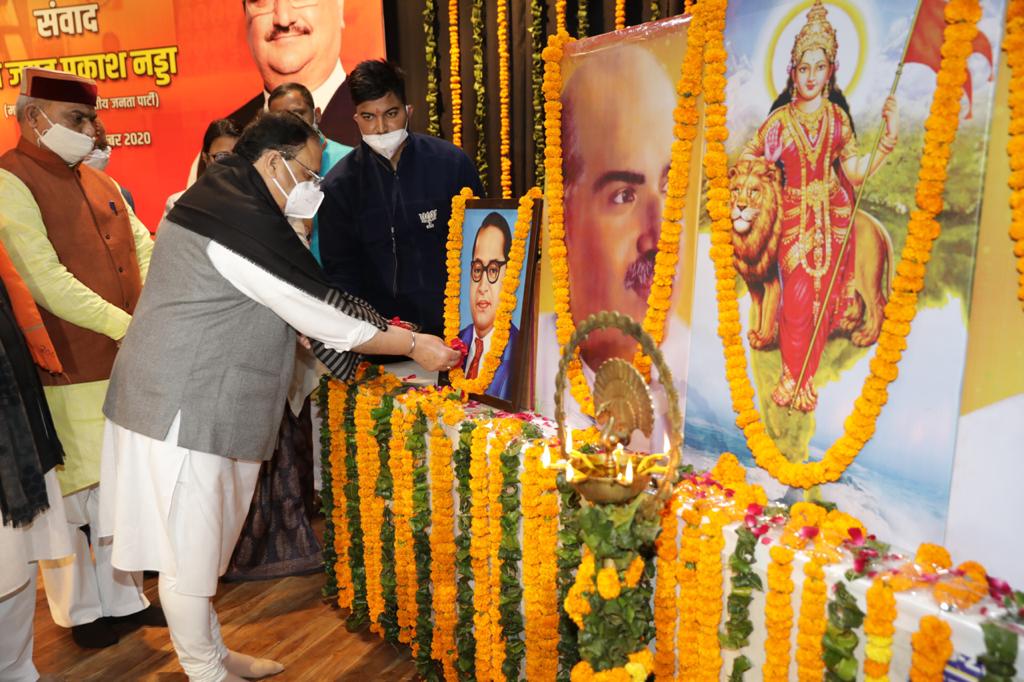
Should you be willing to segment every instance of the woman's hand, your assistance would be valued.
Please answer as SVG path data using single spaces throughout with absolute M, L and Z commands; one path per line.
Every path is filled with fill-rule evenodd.
M 885 124 L 885 132 L 882 139 L 882 145 L 889 148 L 893 147 L 898 139 L 899 119 L 898 107 L 896 99 L 890 96 L 886 100 L 882 112 L 882 117 Z
M 408 356 L 429 371 L 447 371 L 453 368 L 460 360 L 460 353 L 447 346 L 442 339 L 436 336 L 425 334 L 417 334 L 415 347 Z

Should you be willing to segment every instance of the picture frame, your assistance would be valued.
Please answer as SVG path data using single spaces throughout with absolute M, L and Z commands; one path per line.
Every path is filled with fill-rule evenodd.
M 508 263 L 520 205 L 519 199 L 471 199 L 466 202 L 462 228 L 459 280 L 459 338 L 468 350 L 462 367 L 467 379 L 473 379 L 479 374 L 489 351 L 501 298 L 501 287 L 509 270 Z M 536 297 L 535 287 L 540 239 L 542 200 L 537 198 L 533 203 L 516 294 L 516 307 L 512 310 L 507 344 L 493 378 L 487 389 L 480 393 L 470 393 L 474 399 L 496 408 L 512 412 L 528 407 L 531 401 L 533 344 L 535 335 Z M 440 384 L 450 383 L 446 373 L 440 377 Z

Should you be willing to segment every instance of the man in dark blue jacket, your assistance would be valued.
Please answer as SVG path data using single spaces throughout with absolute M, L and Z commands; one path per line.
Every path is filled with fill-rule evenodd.
M 395 66 L 379 59 L 361 62 L 347 77 L 363 142 L 331 170 L 322 186 L 326 196 L 318 214 L 322 263 L 331 285 L 363 298 L 387 318 L 395 316 L 420 325 L 426 333 L 443 334 L 443 295 L 446 279 L 446 246 L 452 198 L 464 187 L 470 187 L 477 196 L 483 195 L 479 174 L 466 153 L 448 142 L 431 136 L 407 132 L 412 106 L 406 103 L 403 73 Z

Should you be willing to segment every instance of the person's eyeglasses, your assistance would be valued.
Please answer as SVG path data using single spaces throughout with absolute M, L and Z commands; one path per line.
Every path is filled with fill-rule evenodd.
M 486 264 L 478 259 L 474 259 L 471 263 L 470 275 L 473 282 L 480 282 L 485 272 L 489 283 L 496 284 L 502 269 L 506 264 L 508 260 L 493 260 Z
M 292 156 L 292 159 L 297 163 L 308 173 L 312 180 L 314 184 L 318 189 L 322 182 L 323 178 L 296 158 Z
M 288 2 L 293 9 L 301 9 L 315 6 L 319 4 L 319 0 L 245 0 L 245 7 L 251 16 L 257 16 L 269 13 L 273 11 L 277 2 Z
M 221 162 L 231 156 L 232 152 L 228 151 L 221 151 L 211 155 L 211 160 L 214 162 Z

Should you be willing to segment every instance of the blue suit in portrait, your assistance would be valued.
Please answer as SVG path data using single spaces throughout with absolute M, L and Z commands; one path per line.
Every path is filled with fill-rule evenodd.
M 503 400 L 510 400 L 510 381 L 512 370 L 512 360 L 516 342 L 519 331 L 515 324 L 510 324 L 509 340 L 502 355 L 501 360 L 490 385 L 486 391 L 486 395 Z M 472 323 L 460 331 L 459 337 L 469 350 L 463 369 L 468 370 L 469 365 L 472 361 L 474 351 L 473 346 L 474 333 Z

